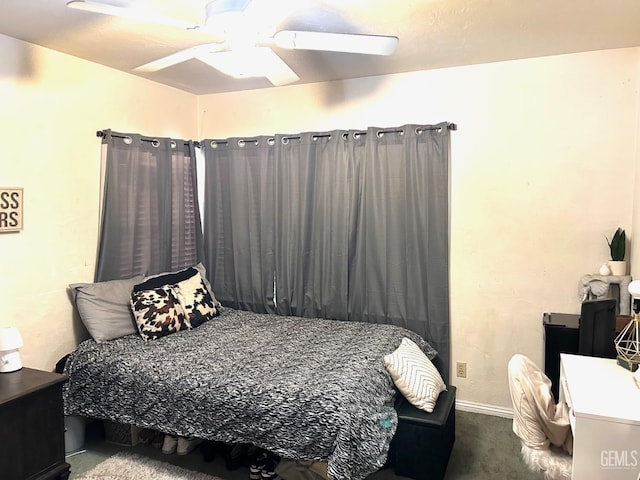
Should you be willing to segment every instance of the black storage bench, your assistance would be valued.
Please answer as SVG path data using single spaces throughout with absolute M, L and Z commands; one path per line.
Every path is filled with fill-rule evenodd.
M 396 474 L 418 480 L 440 480 L 444 478 L 455 439 L 455 408 L 456 386 L 448 385 L 446 390 L 440 394 L 433 412 L 428 413 L 413 406 L 401 395 L 396 406 L 398 417 L 398 423 L 396 432 L 391 444 L 390 457 Z

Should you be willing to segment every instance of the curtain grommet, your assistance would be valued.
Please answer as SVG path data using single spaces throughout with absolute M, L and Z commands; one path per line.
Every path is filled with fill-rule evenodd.
M 157 147 L 155 148 L 159 147 L 160 143 L 159 140 L 155 139 L 154 138 L 151 142 L 152 146 Z
M 132 144 L 133 140 L 132 137 L 128 136 L 124 136 L 126 137 L 123 137 L 123 143 L 124 143 L 128 145 Z

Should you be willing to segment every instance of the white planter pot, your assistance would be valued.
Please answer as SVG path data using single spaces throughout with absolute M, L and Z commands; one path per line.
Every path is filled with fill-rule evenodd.
M 610 268 L 611 272 L 612 275 L 619 276 L 623 276 L 627 274 L 627 262 L 625 261 L 609 261 L 608 264 Z

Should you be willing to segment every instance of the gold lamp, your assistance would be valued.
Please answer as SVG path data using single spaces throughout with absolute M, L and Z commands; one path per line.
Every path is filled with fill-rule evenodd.
M 633 311 L 633 317 L 616 338 L 614 343 L 617 353 L 617 363 L 627 369 L 633 371 L 637 370 L 640 363 L 640 280 L 635 280 L 629 283 L 628 290 L 632 297 Z

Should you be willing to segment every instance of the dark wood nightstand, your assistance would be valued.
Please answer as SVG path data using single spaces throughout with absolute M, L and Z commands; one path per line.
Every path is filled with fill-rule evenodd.
M 68 376 L 59 374 L 26 368 L 13 372 L 0 374 L 0 477 L 4 480 L 66 480 L 70 473 L 70 465 L 65 462 L 64 419 L 62 397 L 62 386 Z

